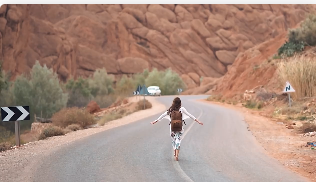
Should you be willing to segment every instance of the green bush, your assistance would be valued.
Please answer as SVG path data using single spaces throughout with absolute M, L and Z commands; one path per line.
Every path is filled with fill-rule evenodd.
M 165 95 L 175 95 L 177 94 L 177 90 L 178 88 L 182 88 L 184 90 L 186 87 L 185 83 L 183 81 L 179 75 L 171 70 L 172 69 L 167 69 L 164 74 L 163 81 L 162 89 L 162 94 Z
M 294 43 L 303 42 L 310 46 L 315 46 L 316 44 L 316 15 L 309 15 L 304 21 L 299 28 L 290 30 L 288 35 L 289 41 Z
M 288 57 L 292 57 L 295 53 L 300 52 L 304 50 L 305 45 L 314 46 L 316 45 L 316 15 L 309 15 L 301 25 L 299 28 L 289 30 L 288 35 L 288 41 L 283 45 L 279 48 L 278 53 L 279 56 Z
M 130 96 L 135 89 L 135 83 L 132 78 L 128 78 L 126 75 L 122 75 L 124 76 L 117 82 L 116 86 L 115 93 L 122 96 Z
M 147 87 L 150 86 L 158 86 L 162 88 L 163 84 L 164 72 L 162 71 L 158 71 L 155 67 L 149 74 L 145 81 L 145 83 Z
M 138 73 L 134 75 L 133 74 L 133 79 L 135 83 L 136 86 L 141 85 L 143 85 L 147 83 L 145 82 L 147 77 L 148 77 L 150 72 L 147 70 L 149 69 L 145 69 L 142 73 Z
M 89 112 L 84 109 L 80 109 L 76 107 L 71 107 L 73 108 L 65 108 L 54 114 L 52 118 L 52 121 L 54 125 L 59 126 L 64 128 L 68 126 L 73 124 L 77 124 L 83 128 L 96 123 L 93 116 Z
M 298 41 L 300 42 L 287 42 L 281 46 L 278 50 L 278 55 L 281 56 L 286 57 L 290 57 L 294 55 L 295 53 L 300 52 L 304 50 L 305 44 L 303 41 Z
M 89 86 L 89 79 L 85 79 L 81 77 L 79 77 L 79 78 L 75 80 L 72 78 L 67 81 L 66 85 L 66 89 L 69 95 L 68 104 L 67 102 L 67 107 L 85 107 L 89 102 L 89 101 L 93 99 L 93 94 L 92 96 L 91 90 Z
M 49 137 L 64 135 L 65 133 L 65 131 L 61 128 L 57 126 L 50 126 L 46 128 L 42 131 L 42 132 L 39 137 L 39 140 L 41 140 L 45 139 Z
M 91 93 L 94 97 L 108 95 L 114 92 L 113 85 L 114 78 L 112 76 L 108 75 L 105 69 L 97 69 L 94 73 L 92 78 L 88 80 L 89 82 L 89 87 L 91 91 Z

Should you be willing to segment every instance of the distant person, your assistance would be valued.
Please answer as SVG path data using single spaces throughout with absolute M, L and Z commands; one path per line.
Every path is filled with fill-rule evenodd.
M 189 117 L 200 124 L 203 125 L 203 123 L 199 121 L 192 115 L 183 107 L 181 105 L 181 99 L 177 96 L 173 101 L 171 107 L 156 120 L 150 124 L 154 124 L 164 118 L 170 119 L 170 135 L 172 139 L 172 144 L 174 152 L 175 159 L 178 161 L 179 150 L 180 150 L 181 137 L 184 131 L 183 129 L 183 125 L 184 119 L 188 118 Z

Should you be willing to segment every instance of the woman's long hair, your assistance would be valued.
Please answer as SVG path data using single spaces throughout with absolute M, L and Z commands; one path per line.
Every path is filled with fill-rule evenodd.
M 181 99 L 178 97 L 176 97 L 176 99 L 175 97 L 171 106 L 168 110 L 168 115 L 173 111 L 175 111 L 173 110 L 179 111 L 179 110 L 181 107 Z

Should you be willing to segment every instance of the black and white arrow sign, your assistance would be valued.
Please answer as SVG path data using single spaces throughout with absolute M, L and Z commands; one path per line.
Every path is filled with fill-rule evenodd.
M 15 106 L 11 107 L 1 107 L 1 114 L 2 120 L 3 122 L 12 121 L 17 121 L 30 120 L 29 107 L 30 106 Z

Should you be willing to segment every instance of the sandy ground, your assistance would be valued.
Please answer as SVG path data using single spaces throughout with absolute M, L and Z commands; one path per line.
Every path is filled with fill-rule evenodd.
M 213 102 L 201 100 L 203 102 L 221 105 L 227 108 L 233 109 L 243 113 L 245 120 L 249 127 L 248 128 L 255 137 L 260 144 L 265 149 L 267 154 L 276 159 L 282 164 L 291 170 L 297 173 L 310 179 L 311 181 L 316 182 L 316 150 L 313 150 L 309 147 L 305 147 L 306 143 L 316 140 L 316 137 L 303 137 L 295 133 L 293 129 L 287 129 L 284 124 L 279 123 L 275 120 L 261 116 L 260 116 L 258 111 L 254 111 L 241 106 L 237 106 L 217 102 Z
M 43 140 L 32 142 L 13 150 L 3 151 L 5 152 L 0 153 L 0 181 L 31 181 L 27 179 L 27 178 L 40 160 L 50 153 L 52 153 L 57 150 L 61 147 L 69 144 L 76 140 L 113 128 L 133 122 L 162 112 L 166 109 L 165 106 L 156 101 L 154 97 L 146 97 L 152 104 L 152 108 L 136 112 L 130 115 L 117 120 L 114 120 L 107 123 L 104 126 L 82 130 L 77 131 L 69 133 L 63 136 L 57 136 L 53 137 Z M 130 101 L 137 101 L 137 97 L 132 97 Z

